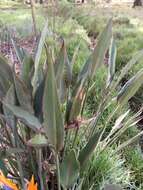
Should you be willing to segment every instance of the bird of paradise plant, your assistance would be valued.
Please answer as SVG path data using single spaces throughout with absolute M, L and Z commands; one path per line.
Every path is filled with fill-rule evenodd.
M 9 173 L 11 173 L 18 178 L 22 189 L 26 189 L 24 179 L 29 177 L 33 174 L 38 182 L 38 186 L 41 190 L 46 189 L 64 190 L 73 189 L 82 190 L 82 182 L 84 181 L 85 167 L 93 152 L 98 155 L 108 147 L 113 145 L 128 128 L 136 124 L 135 118 L 139 113 L 128 118 L 129 112 L 123 113 L 117 120 L 110 130 L 105 131 L 109 125 L 114 114 L 120 110 L 137 91 L 143 82 L 143 70 L 140 71 L 123 86 L 119 92 L 117 87 L 122 79 L 132 66 L 136 64 L 139 60 L 143 58 L 143 51 L 138 52 L 125 67 L 119 73 L 115 73 L 116 47 L 112 34 L 112 21 L 110 20 L 98 39 L 96 47 L 82 68 L 74 82 L 74 86 L 72 86 L 72 66 L 69 61 L 64 40 L 62 40 L 58 54 L 53 60 L 53 53 L 51 53 L 51 47 L 45 42 L 48 31 L 48 25 L 46 24 L 41 34 L 34 59 L 26 52 L 17 47 L 13 41 L 13 43 L 22 67 L 19 77 L 9 65 L 6 59 L 0 56 L 0 68 L 1 72 L 0 77 L 0 129 L 3 129 L 3 136 L 0 132 L 0 154 L 1 158 L 0 162 L 2 167 Z M 94 78 L 98 69 L 104 65 L 104 57 L 108 49 L 110 49 L 107 73 L 108 73 L 107 81 L 102 91 L 102 98 L 98 108 L 93 118 L 89 120 L 91 122 L 83 123 L 78 121 L 79 115 L 81 119 L 91 85 L 91 82 Z M 115 110 L 109 115 L 105 125 L 101 126 L 98 125 L 103 113 L 107 110 L 110 102 L 115 104 Z M 8 186 L 14 190 L 18 190 L 17 186 L 7 179 L 1 173 L 1 184 Z M 139 134 L 118 146 L 115 152 L 119 151 L 126 146 L 138 138 L 143 132 L 140 132 Z M 28 186 L 28 190 L 37 190 L 37 184 L 34 184 L 33 176 Z M 46 54 L 46 61 L 42 66 L 40 59 L 44 46 Z M 83 147 L 83 135 L 86 140 Z M 4 165 L 6 159 L 9 164 Z M 71 125 L 76 127 L 70 128 Z M 82 129 L 82 133 L 78 132 Z
M 27 190 L 38 190 L 37 182 L 36 184 L 34 181 L 34 176 L 32 174 L 32 177 L 29 183 L 28 184 Z
M 19 190 L 19 189 L 15 183 L 11 180 L 9 178 L 5 177 L 2 171 L 0 171 L 0 184 L 4 190 Z M 32 177 L 30 181 L 28 182 L 26 190 L 38 190 L 37 183 L 34 182 L 34 177 L 32 174 Z
M 14 190 L 19 190 L 17 186 L 14 182 L 11 182 L 13 181 L 5 177 L 2 171 L 0 171 L 0 184 L 3 188 L 3 189 L 7 190 L 5 189 Z

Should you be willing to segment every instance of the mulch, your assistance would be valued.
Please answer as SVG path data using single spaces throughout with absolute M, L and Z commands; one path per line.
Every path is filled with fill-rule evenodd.
M 8 62 L 12 65 L 14 65 L 17 73 L 19 72 L 20 68 L 20 63 L 18 59 L 15 51 L 11 40 L 7 40 L 3 41 L 0 39 L 0 54 L 1 54 L 8 59 Z M 26 38 L 20 39 L 16 37 L 14 37 L 14 40 L 17 46 L 24 49 L 25 50 L 31 55 L 34 55 L 35 49 L 37 44 L 36 40 L 34 36 L 30 36 Z

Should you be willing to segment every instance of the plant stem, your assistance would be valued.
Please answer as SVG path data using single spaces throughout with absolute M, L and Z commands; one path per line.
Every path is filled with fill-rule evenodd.
M 19 160 L 19 155 L 17 155 L 17 162 L 20 176 L 22 186 L 24 190 L 25 190 L 25 188 L 24 175 L 23 170 L 20 159 Z
M 117 106 L 115 110 L 110 114 L 106 122 L 102 132 L 99 138 L 98 142 L 100 142 L 101 141 L 107 127 L 107 126 L 110 122 L 113 117 L 118 110 L 119 108 L 119 106 Z
M 75 133 L 74 139 L 72 144 L 72 148 L 74 148 L 75 143 L 78 135 L 79 127 L 77 127 Z
M 35 36 L 37 36 L 37 32 L 36 21 L 35 6 L 34 0 L 29 1 L 31 2 L 31 10 L 32 14 L 33 26 Z
M 41 190 L 44 190 L 44 187 L 42 175 L 42 156 L 41 147 L 38 151 L 38 163 L 39 169 L 38 173 L 39 173 L 40 182 Z
M 56 161 L 57 175 L 57 180 L 58 190 L 61 190 L 60 181 L 60 173 L 59 164 L 59 160 L 58 153 L 56 153 Z
M 85 105 L 88 95 L 90 83 L 90 81 L 89 79 L 85 92 L 85 96 L 83 100 L 81 111 L 81 117 L 82 117 Z
M 21 182 L 21 183 L 23 190 L 25 190 L 25 189 L 24 174 L 21 162 L 19 154 L 16 154 L 17 166 L 18 166 L 19 174 Z M 13 141 L 11 136 L 10 136 L 12 144 L 12 146 L 16 148 L 20 148 L 18 134 L 16 126 L 15 128 L 12 127 L 13 132 L 14 136 L 14 141 Z
M 44 186 L 45 190 L 49 190 L 46 178 L 47 174 L 44 170 L 44 175 L 43 173 L 44 177 L 43 182 L 44 182 Z
M 29 151 L 29 157 L 31 165 L 31 168 L 33 172 L 34 176 L 38 177 L 37 176 L 37 172 L 34 159 L 33 158 L 32 152 L 30 148 L 28 151 Z
M 17 154 L 16 157 L 18 166 L 19 172 L 20 177 L 22 186 L 24 190 L 27 188 L 25 188 L 24 175 L 23 168 L 21 162 L 19 154 Z M 17 138 L 18 140 L 17 136 L 18 137 L 17 131 L 16 130 L 15 136 L 15 147 L 20 148 L 19 143 L 20 142 L 16 141 Z
M 69 141 L 68 136 L 69 138 L 69 131 L 67 127 L 67 130 L 65 132 L 65 141 L 63 151 L 62 157 L 64 157 L 65 152 L 67 144 L 67 141 Z M 70 96 L 70 87 L 68 87 L 67 92 L 67 94 L 66 101 L 69 102 Z M 65 122 L 67 125 L 68 127 L 68 120 L 69 119 L 65 118 Z M 67 107 L 68 107 L 66 104 L 66 115 L 67 113 Z

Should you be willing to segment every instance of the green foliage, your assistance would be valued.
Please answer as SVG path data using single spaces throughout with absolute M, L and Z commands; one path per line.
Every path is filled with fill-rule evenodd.
M 126 62 L 130 60 L 130 59 L 134 54 L 134 53 L 143 47 L 142 38 L 142 26 L 143 25 L 139 24 L 138 19 L 130 19 L 126 17 L 126 19 L 123 17 L 124 22 L 123 23 L 120 21 L 120 16 L 117 20 L 119 21 L 117 22 L 115 22 L 114 34 L 116 39 L 117 39 L 117 44 L 118 52 L 116 62 L 117 65 L 116 70 L 118 72 L 122 66 L 123 68 L 126 63 Z M 130 102 L 130 107 L 132 110 L 134 112 L 140 109 L 140 108 L 142 104 L 142 91 L 143 93 L 142 85 L 139 90 L 133 97 Z M 140 60 L 138 64 L 135 64 L 129 72 L 121 82 L 121 85 L 124 85 L 125 82 L 139 70 L 142 68 L 142 60 Z M 123 26 L 124 27 L 119 26 L 122 24 Z
M 100 100 L 102 97 L 101 93 L 103 88 L 102 87 L 106 85 L 107 71 L 107 69 L 105 65 L 103 66 L 102 66 L 100 70 L 99 70 L 91 83 L 91 85 L 88 95 L 87 99 L 85 113 L 83 114 L 91 116 L 96 110 L 97 112 L 97 109 L 99 105 Z
M 72 3 L 66 0 L 61 0 L 63 1 L 59 2 L 59 6 L 58 11 L 59 16 L 64 18 L 65 19 L 70 18 L 72 14 L 72 13 L 74 10 L 73 9 L 74 7 Z
M 126 188 L 130 186 L 130 182 L 132 177 L 129 169 L 125 167 L 125 160 L 121 158 L 121 155 L 119 154 L 115 154 L 113 149 L 111 148 L 107 148 L 106 151 L 103 152 L 97 157 L 96 153 L 93 153 L 93 155 L 91 159 L 90 160 L 88 169 L 86 172 L 86 173 L 83 184 L 83 189 L 90 189 L 91 186 L 92 188 L 93 189 L 98 190 L 103 188 L 105 184 L 119 184 L 123 187 L 121 188 Z
M 118 51 L 117 62 L 118 68 L 122 68 L 120 67 L 125 65 L 127 61 L 129 61 L 132 56 L 134 52 L 138 51 L 142 46 L 143 44 L 142 45 L 142 40 L 140 39 L 137 38 L 139 37 L 133 38 L 132 36 L 130 37 L 123 38 L 126 40 L 123 40 L 119 41 L 118 47 Z M 135 34 L 138 35 L 140 34 Z
M 136 186 L 140 188 L 143 188 L 143 180 L 142 182 L 143 176 L 143 157 L 140 147 L 135 146 L 127 148 L 124 152 L 124 155 L 129 168 L 132 173 L 133 179 L 133 181 L 135 181 Z
M 132 21 L 133 19 L 123 16 L 119 16 L 114 18 L 114 35 L 117 40 L 116 39 L 117 43 L 118 51 L 116 62 L 118 67 L 117 68 L 118 70 L 125 65 L 127 61 L 131 58 L 134 53 L 135 52 L 139 50 L 143 47 L 142 39 L 142 25 L 137 24 L 137 23 Z
M 26 37 L 31 36 L 32 33 L 33 35 L 33 26 L 31 14 L 31 10 L 29 8 L 25 7 L 20 3 L 20 7 L 17 7 L 13 9 L 7 9 L 7 11 L 3 10 L 0 13 L 0 22 L 4 25 L 8 26 L 8 29 L 13 32 L 17 34 L 15 35 L 20 38 L 22 37 Z M 42 30 L 43 26 L 43 24 L 45 21 L 45 19 L 43 15 L 40 10 L 37 10 L 36 18 L 38 30 Z M 10 1 L 13 2 L 15 1 Z
M 103 18 L 101 14 L 100 16 L 98 15 L 93 15 L 91 14 L 90 16 L 90 12 L 87 16 L 87 11 L 83 11 L 81 8 L 81 10 L 77 10 L 77 13 L 75 13 L 75 18 L 78 22 L 81 25 L 86 29 L 89 36 L 91 36 L 98 37 L 96 36 L 100 33 L 104 26 L 105 20 L 104 16 Z
M 60 176 L 61 180 L 61 185 L 62 183 L 63 187 L 67 188 L 71 186 L 75 183 L 79 175 L 79 168 L 80 166 L 78 160 L 77 161 L 75 153 L 73 150 L 66 156 L 65 156 L 64 160 L 60 167 L 61 177 Z
M 23 65 L 21 74 L 17 76 L 14 70 L 8 64 L 6 60 L 2 57 L 0 59 L 0 67 L 4 74 L 0 79 L 0 84 L 6 84 L 4 89 L 0 87 L 1 103 L 1 113 L 0 115 L 1 127 L 4 131 L 4 136 L 1 142 L 4 143 L 4 149 L 0 150 L 2 161 L 8 159 L 9 163 L 6 167 L 10 174 L 14 172 L 14 176 L 22 180 L 17 182 L 24 188 L 24 178 L 29 178 L 33 172 L 40 187 L 47 187 L 47 181 L 45 181 L 45 177 L 49 179 L 49 189 L 53 183 L 60 190 L 61 186 L 65 188 L 73 187 L 82 189 L 82 183 L 86 176 L 86 171 L 84 167 L 87 163 L 87 171 L 90 170 L 89 160 L 94 153 L 97 157 L 94 161 L 93 165 L 98 168 L 98 161 L 101 166 L 102 159 L 100 161 L 100 156 L 113 145 L 115 144 L 126 130 L 135 124 L 136 118 L 141 112 L 127 118 L 129 111 L 122 113 L 116 118 L 115 123 L 110 122 L 121 106 L 123 107 L 139 88 L 141 83 L 135 86 L 135 82 L 142 77 L 142 71 L 139 72 L 125 85 L 131 89 L 131 95 L 128 94 L 125 87 L 122 87 L 120 96 L 117 96 L 118 92 L 118 86 L 121 80 L 135 63 L 143 57 L 140 51 L 122 70 L 120 74 L 115 73 L 115 59 L 116 55 L 115 46 L 111 42 L 112 36 L 112 20 L 110 20 L 98 38 L 98 42 L 95 48 L 86 59 L 74 82 L 72 82 L 73 72 L 73 63 L 76 63 L 76 53 L 78 57 L 78 48 L 72 54 L 69 60 L 67 45 L 62 37 L 59 45 L 51 32 L 47 28 L 47 23 L 42 31 L 34 60 L 31 56 L 14 46 Z M 96 79 L 103 68 L 105 73 L 104 80 L 104 84 L 101 89 L 101 98 L 99 99 L 98 108 L 92 117 L 84 123 L 80 122 L 78 117 L 82 118 L 88 96 L 93 79 Z M 140 132 L 134 137 L 120 144 L 114 151 L 119 151 L 136 140 L 143 132 Z M 115 99 L 113 111 L 107 115 L 107 119 L 104 124 L 100 121 L 107 110 L 109 102 L 112 106 L 112 98 Z M 111 50 L 109 61 L 109 69 L 104 66 L 104 57 L 110 46 L 111 43 Z M 41 64 L 41 58 L 44 47 L 47 61 Z M 47 35 L 55 40 L 52 46 L 46 38 Z M 11 151 L 5 151 L 5 147 L 9 147 Z M 15 163 L 9 161 L 12 156 Z M 106 132 L 109 125 L 111 125 L 110 129 Z M 109 158 L 105 160 L 105 167 L 108 160 Z M 85 140 L 85 144 L 80 138 Z
M 128 81 L 123 87 L 119 93 L 117 97 L 117 101 L 118 101 L 120 105 L 127 103 L 130 98 L 133 97 L 142 84 L 139 82 L 143 80 L 143 70 L 140 70 L 137 74 Z
M 75 50 L 75 47 L 79 47 L 78 54 L 77 54 L 75 62 L 73 66 L 73 72 L 75 73 L 73 73 L 76 77 L 78 74 L 80 69 L 86 61 L 87 57 L 90 55 L 90 51 L 87 45 L 88 45 L 86 41 L 78 36 L 73 37 L 75 38 L 70 38 L 72 39 L 68 42 L 67 43 L 67 49 L 68 55 L 70 60 L 72 60 Z
M 118 15 L 120 16 L 115 16 L 113 22 L 114 24 L 121 25 L 125 25 L 129 26 L 130 24 L 130 19 L 126 16 L 122 15 L 124 16 Z

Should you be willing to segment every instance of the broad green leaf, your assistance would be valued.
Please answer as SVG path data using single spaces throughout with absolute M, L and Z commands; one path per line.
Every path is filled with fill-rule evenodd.
M 67 90 L 68 87 L 71 83 L 72 77 L 72 73 L 71 66 L 69 62 L 68 56 L 67 54 L 65 45 L 64 40 L 62 40 L 62 44 L 58 57 L 54 66 L 55 70 L 55 74 L 56 78 L 58 91 L 61 102 L 64 102 L 66 98 Z
M 38 87 L 35 93 L 34 100 L 34 109 L 36 117 L 38 117 L 41 122 L 43 122 L 43 112 L 42 107 L 43 105 L 41 103 L 43 99 L 44 89 L 45 83 L 45 79 L 43 79 L 43 80 L 39 86 Z
M 72 94 L 72 98 L 71 101 L 73 102 L 71 106 L 70 116 L 69 120 L 75 120 L 76 118 L 80 113 L 83 101 L 84 101 L 84 89 L 88 80 L 93 78 L 98 68 L 102 66 L 104 62 L 105 53 L 106 53 L 109 47 L 112 35 L 112 20 L 110 20 L 105 28 L 101 34 L 98 41 L 97 45 L 94 50 L 93 54 L 91 55 L 83 67 L 80 73 L 79 73 L 77 81 L 74 89 Z M 82 98 L 81 96 L 82 94 Z
M 72 71 L 70 63 L 66 52 L 65 58 L 65 62 L 63 74 L 62 79 L 60 84 L 59 93 L 60 99 L 62 103 L 64 103 L 67 97 L 67 95 L 68 89 L 71 83 L 72 79 Z
M 93 52 L 93 53 L 83 67 L 78 77 L 78 81 L 82 79 L 83 78 L 87 78 L 88 75 L 91 78 L 93 78 L 98 68 L 103 65 L 104 61 L 105 54 L 109 47 L 112 35 L 112 21 L 111 18 L 105 28 L 101 34 L 98 39 L 98 42 Z
M 26 54 L 23 61 L 21 72 L 21 77 L 22 79 L 29 88 L 31 87 L 31 78 L 33 73 L 34 67 L 34 63 L 33 59 L 30 55 Z
M 17 133 L 18 135 L 17 129 L 18 131 L 17 124 L 17 120 L 15 116 L 11 110 L 6 106 L 4 105 L 6 104 L 15 105 L 17 104 L 17 100 L 15 91 L 14 84 L 12 84 L 7 93 L 5 97 L 3 103 L 4 101 L 3 106 L 3 110 L 5 118 L 7 125 L 11 128 L 13 135 L 11 136 L 11 140 L 13 144 L 13 146 L 16 146 L 16 144 L 19 140 L 18 136 Z
M 71 63 L 69 61 L 68 56 L 65 48 L 65 63 L 63 76 L 60 87 L 60 97 L 63 103 L 65 101 L 67 97 L 68 89 L 70 87 L 72 80 L 72 70 Z
M 32 139 L 29 140 L 27 144 L 30 146 L 36 147 L 40 147 L 38 148 L 43 147 L 48 145 L 48 141 L 46 137 L 45 136 L 41 134 L 39 134 L 35 135 Z
M 11 38 L 13 46 L 16 53 L 16 55 L 20 63 L 22 64 L 26 53 L 24 49 L 23 51 L 23 48 L 18 47 L 16 43 L 13 39 L 12 39 Z
M 8 63 L 7 59 L 0 55 L 0 65 L 1 75 L 6 76 L 4 77 L 8 79 L 6 80 L 13 81 L 13 77 L 12 70 Z
M 2 100 L 5 95 L 6 95 L 7 89 L 5 84 L 4 83 L 2 78 L 0 76 L 0 99 Z
M 115 64 L 117 51 L 115 42 L 113 38 L 112 37 L 111 45 L 109 53 L 108 69 L 108 74 L 107 85 L 111 85 L 110 84 L 112 81 L 114 77 L 115 71 Z
M 66 101 L 68 89 L 67 88 L 64 78 L 61 80 L 60 86 L 58 92 L 60 98 L 60 102 L 63 103 Z
M 8 172 L 4 162 L 1 157 L 0 162 L 0 169 L 3 173 L 6 177 L 8 173 Z
M 13 76 L 11 67 L 8 65 L 8 61 L 3 57 L 0 55 L 0 68 L 1 72 L 0 77 L 0 98 L 2 99 L 4 97 L 8 90 L 13 80 Z
M 92 67 L 91 68 L 91 77 L 93 78 L 95 74 L 95 73 L 100 66 L 104 63 L 104 58 L 107 51 L 109 47 L 111 41 L 112 35 L 112 19 L 110 19 L 107 25 L 99 37 L 99 39 L 97 45 L 94 50 L 93 54 L 91 58 Z
M 76 81 L 77 85 L 80 81 L 85 81 L 90 77 L 92 65 L 91 58 L 91 56 L 90 56 L 84 65 L 80 72 L 78 76 L 77 83 Z
M 34 75 L 32 80 L 33 90 L 34 88 L 34 93 L 35 93 L 37 86 L 38 88 L 39 82 L 39 73 L 40 61 L 42 53 L 43 48 L 45 41 L 48 31 L 48 20 L 45 24 L 45 25 L 41 34 L 39 42 L 37 48 L 35 56 L 35 62 L 34 69 L 35 67 Z
M 20 107 L 8 104 L 5 104 L 6 107 L 11 111 L 12 111 L 13 114 L 20 120 L 30 128 L 35 131 L 40 131 L 42 127 L 40 122 L 39 121 L 35 116 L 28 112 L 24 110 Z
M 105 185 L 104 190 L 122 190 L 121 186 L 120 185 L 112 184 L 108 184 L 110 185 Z
M 72 186 L 76 181 L 78 179 L 80 167 L 79 164 L 79 162 L 76 157 L 74 150 L 73 150 L 67 155 L 66 155 L 64 159 L 63 160 L 63 161 L 60 166 L 60 174 L 61 174 L 60 176 L 61 184 L 64 188 L 68 188 Z
M 63 39 L 62 42 L 61 46 L 60 51 L 56 60 L 55 63 L 54 67 L 56 80 L 57 82 L 57 86 L 59 86 L 61 80 L 63 75 L 65 60 L 65 44 Z
M 64 127 L 62 115 L 60 108 L 59 99 L 57 92 L 55 75 L 54 72 L 53 64 L 49 53 L 47 49 L 47 56 L 48 68 L 46 80 L 45 85 L 43 101 L 43 110 L 44 122 L 44 126 L 49 143 L 53 145 L 57 151 L 61 150 L 63 148 L 64 140 Z
M 121 106 L 122 106 L 127 103 L 129 99 L 133 96 L 134 96 L 134 95 L 143 83 L 143 69 L 142 69 L 125 84 L 120 91 L 117 97 L 118 104 Z
M 64 75 L 65 59 L 65 44 L 63 39 L 62 42 L 62 43 L 60 51 L 58 56 L 55 62 L 54 66 L 55 74 L 57 85 L 58 92 L 61 103 L 62 102 L 64 101 L 64 97 L 66 92 L 65 84 Z
M 22 108 L 30 112 L 31 113 L 35 112 L 33 111 L 32 102 L 32 96 L 30 90 L 26 85 L 24 82 L 25 81 L 20 80 L 20 78 L 15 75 L 14 78 L 15 87 L 16 93 L 18 100 L 19 103 Z
M 80 113 L 82 106 L 83 101 L 85 97 L 85 89 L 82 85 L 81 83 L 81 86 L 79 86 L 77 94 L 74 96 L 73 96 L 74 98 L 72 100 L 72 105 L 70 110 L 69 121 L 73 121 L 76 120 L 77 117 Z
M 80 47 L 80 43 L 79 43 L 74 52 L 72 57 L 71 64 L 72 70 L 73 68 L 73 67 L 76 62 L 78 55 Z
M 79 160 L 81 168 L 82 170 L 82 168 L 91 155 L 94 151 L 98 143 L 98 142 L 101 132 L 97 131 L 99 132 L 97 132 L 94 134 L 93 135 L 89 140 L 83 149 L 80 151 L 78 160 Z
M 4 99 L 4 102 L 5 104 L 3 104 L 4 116 L 5 114 L 6 121 L 8 125 L 9 126 L 13 128 L 11 129 L 14 129 L 16 125 L 16 122 L 15 117 L 12 111 L 11 111 L 4 105 L 7 104 L 15 105 L 16 103 L 16 99 L 14 86 L 12 84 L 8 91 Z
M 71 64 L 68 57 L 68 56 L 65 48 L 65 64 L 64 75 L 64 79 L 68 87 L 71 83 L 72 79 L 72 69 Z
M 69 103 L 71 104 L 69 105 L 68 106 L 68 111 L 69 113 L 66 114 L 69 115 L 67 119 L 68 122 L 76 120 L 77 117 L 80 113 L 82 106 L 83 101 L 85 97 L 85 93 L 86 83 L 87 78 L 84 78 L 76 84 L 73 90 L 71 99 Z

